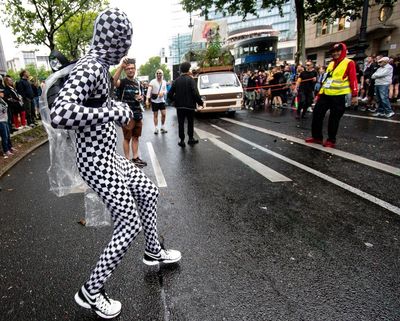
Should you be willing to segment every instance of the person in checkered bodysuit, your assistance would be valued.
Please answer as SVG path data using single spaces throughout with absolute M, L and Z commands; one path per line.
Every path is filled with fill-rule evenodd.
M 93 39 L 89 52 L 77 62 L 51 108 L 51 123 L 53 127 L 76 130 L 76 159 L 79 172 L 83 179 L 99 196 L 110 212 L 114 223 L 114 231 L 110 242 L 105 249 L 90 277 L 75 296 L 77 303 L 86 308 L 90 308 L 103 318 L 110 318 L 120 314 L 121 304 L 108 298 L 103 289 L 103 285 L 120 262 L 132 242 L 143 226 L 146 246 L 143 262 L 148 265 L 163 263 L 175 263 L 182 257 L 179 251 L 164 249 L 158 240 L 156 224 L 156 208 L 159 191 L 140 169 L 124 157 L 116 153 L 117 136 L 115 123 L 125 124 L 134 117 L 127 104 L 112 100 L 109 95 L 111 90 L 111 77 L 109 73 L 109 67 L 118 63 L 126 55 L 131 44 L 132 27 L 127 17 L 120 9 L 108 9 L 99 14 L 95 22 Z

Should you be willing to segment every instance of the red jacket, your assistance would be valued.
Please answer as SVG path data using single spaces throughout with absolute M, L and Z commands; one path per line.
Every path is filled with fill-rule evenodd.
M 352 94 L 352 97 L 357 97 L 358 95 L 358 83 L 357 79 L 355 62 L 351 60 L 348 64 L 347 68 L 343 76 L 343 79 L 347 77 L 349 81 Z M 342 47 L 342 51 L 338 59 L 337 60 L 333 60 L 334 62 L 334 68 L 346 57 L 347 53 L 347 46 L 343 43 L 341 43 Z

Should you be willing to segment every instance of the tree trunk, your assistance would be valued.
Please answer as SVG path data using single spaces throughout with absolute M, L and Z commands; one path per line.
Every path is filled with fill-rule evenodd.
M 300 61 L 304 63 L 306 59 L 305 46 L 305 18 L 304 1 L 300 0 L 295 0 L 296 13 L 297 25 L 297 51 L 295 57 L 295 62 L 297 66 L 300 62 Z

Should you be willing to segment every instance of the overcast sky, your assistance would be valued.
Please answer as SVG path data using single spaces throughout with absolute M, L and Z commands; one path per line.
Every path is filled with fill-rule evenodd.
M 159 55 L 161 49 L 163 46 L 168 54 L 168 44 L 173 32 L 172 21 L 172 3 L 178 0 L 147 0 L 143 1 L 133 0 L 110 0 L 110 7 L 117 7 L 126 12 L 133 25 L 133 43 L 129 55 L 137 59 L 138 65 L 145 63 L 149 57 Z M 12 59 L 18 50 L 13 42 L 15 38 L 9 29 L 8 31 L 0 21 L 1 38 L 7 60 Z M 189 19 L 186 20 L 181 23 L 187 24 Z M 176 23 L 174 28 L 176 31 Z M 182 28 L 186 28 L 183 24 Z

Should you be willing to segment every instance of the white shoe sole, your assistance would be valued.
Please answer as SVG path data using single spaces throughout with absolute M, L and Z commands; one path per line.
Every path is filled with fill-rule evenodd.
M 159 262 L 161 261 L 149 261 L 145 259 L 143 259 L 143 263 L 149 266 L 152 266 L 160 264 L 168 264 L 175 263 L 181 260 L 181 255 L 179 258 L 172 260 L 166 260 Z
M 85 303 L 81 298 L 80 299 L 79 292 L 77 292 L 74 297 L 76 303 L 82 307 L 87 309 L 91 309 L 90 303 L 89 305 L 86 301 Z
M 82 307 L 87 309 L 91 309 L 92 311 L 92 307 L 88 303 L 83 301 L 80 297 L 78 292 L 77 292 L 74 297 L 76 303 Z M 120 314 L 121 310 L 118 312 L 112 315 L 105 315 L 99 311 L 93 310 L 94 312 L 102 318 L 107 319 L 111 319 L 116 317 Z

